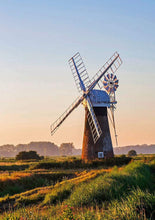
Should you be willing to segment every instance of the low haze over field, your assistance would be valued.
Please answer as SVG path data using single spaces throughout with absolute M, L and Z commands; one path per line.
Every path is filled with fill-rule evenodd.
M 59 145 L 66 142 L 73 142 L 77 148 L 81 148 L 83 135 L 84 117 L 84 111 L 83 107 L 78 108 L 64 123 L 53 137 L 50 136 L 50 124 L 59 117 L 79 94 L 78 94 L 68 63 L 69 58 L 79 51 L 84 60 L 86 67 L 91 78 L 115 51 L 118 51 L 124 63 L 119 70 L 117 75 L 120 81 L 116 96 L 118 102 L 116 113 L 116 123 L 118 136 L 119 146 L 139 144 L 151 144 L 155 143 L 155 138 L 154 134 L 155 126 L 155 117 L 154 113 L 155 105 L 154 96 L 155 42 L 155 1 L 151 0 L 147 1 L 129 1 L 117 0 L 103 1 L 99 0 L 95 1 L 70 1 L 32 1 L 28 0 L 18 1 L 16 0 L 12 1 L 6 0 L 1 2 L 0 13 L 0 28 L 1 32 L 0 41 L 1 52 L 0 55 L 0 100 L 1 104 L 0 111 L 0 145 L 12 143 L 15 144 L 41 140 L 53 142 Z

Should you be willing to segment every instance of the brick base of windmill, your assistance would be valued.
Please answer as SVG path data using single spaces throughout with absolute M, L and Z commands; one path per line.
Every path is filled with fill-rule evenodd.
M 88 108 L 85 108 L 85 120 L 84 133 L 82 151 L 82 159 L 85 160 L 91 160 L 99 158 L 109 158 L 114 156 L 111 138 L 108 120 L 107 113 L 107 107 L 95 107 L 93 108 L 99 123 L 102 131 L 102 134 L 99 140 L 94 144 L 91 131 L 89 125 L 87 117 L 88 112 Z

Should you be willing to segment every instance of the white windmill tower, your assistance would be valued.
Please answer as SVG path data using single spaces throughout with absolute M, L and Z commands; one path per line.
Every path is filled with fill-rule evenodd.
M 122 63 L 122 61 L 118 53 L 116 51 L 114 54 L 105 64 L 95 75 L 91 81 L 89 77 L 82 59 L 79 53 L 76 53 L 69 61 L 69 63 L 78 91 L 83 94 L 73 102 L 68 108 L 51 126 L 51 135 L 53 135 L 58 128 L 71 113 L 71 112 L 81 104 L 83 104 L 85 108 L 85 124 L 83 141 L 82 154 L 82 159 L 87 160 L 94 159 L 100 157 L 113 157 L 113 149 L 111 139 L 107 114 L 107 108 L 110 108 L 112 113 L 112 120 L 114 125 L 114 105 L 116 104 L 115 95 L 115 91 L 118 86 L 118 82 L 116 77 L 114 74 Z M 107 74 L 104 78 L 103 82 L 103 75 Z M 107 90 L 103 92 L 103 87 Z

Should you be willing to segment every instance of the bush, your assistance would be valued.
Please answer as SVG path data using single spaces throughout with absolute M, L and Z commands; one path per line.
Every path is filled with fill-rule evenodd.
M 16 160 L 27 160 L 31 159 L 40 160 L 41 159 L 39 155 L 38 155 L 36 151 L 32 151 L 26 152 L 27 151 L 23 151 L 19 152 L 16 156 Z
M 130 150 L 128 153 L 129 158 L 130 157 L 133 156 L 137 156 L 137 152 L 134 150 Z

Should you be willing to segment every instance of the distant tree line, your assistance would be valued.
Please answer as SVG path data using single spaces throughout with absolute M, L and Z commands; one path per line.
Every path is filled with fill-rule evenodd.
M 36 151 L 23 151 L 19 152 L 16 156 L 16 160 L 27 160 L 32 159 L 39 160 L 43 158 L 43 156 L 39 156 Z M 69 154 L 69 156 L 73 155 L 73 150 L 75 149 L 73 143 L 62 143 L 59 148 L 59 155 L 64 156 L 68 156 Z
M 81 149 L 76 149 L 73 144 L 74 143 L 62 143 L 59 147 L 53 143 L 49 142 L 31 142 L 28 144 L 20 144 L 15 146 L 13 145 L 4 145 L 0 146 L 0 156 L 1 158 L 6 157 L 16 157 L 17 154 L 22 151 L 36 151 L 38 155 L 46 157 L 47 156 L 54 156 L 81 155 Z M 114 148 L 114 153 L 115 155 L 119 155 L 126 154 L 127 155 L 130 150 L 134 150 L 139 154 L 143 153 L 144 154 L 148 154 L 155 153 L 155 145 L 151 144 L 153 145 L 136 145 L 132 146 L 120 147 Z
M 62 156 L 73 155 L 73 150 L 75 149 L 73 143 L 62 143 L 59 148 L 59 154 Z
M 0 157 L 15 157 L 19 152 L 24 151 L 35 151 L 40 155 L 46 157 L 46 156 L 50 156 L 69 155 L 80 155 L 81 153 L 81 149 L 76 149 L 73 144 L 74 143 L 64 143 L 60 145 L 60 147 L 59 148 L 56 144 L 49 142 L 31 142 L 28 144 L 19 144 L 15 146 L 13 145 L 6 145 L 0 146 Z M 66 146 L 66 149 L 63 147 Z

